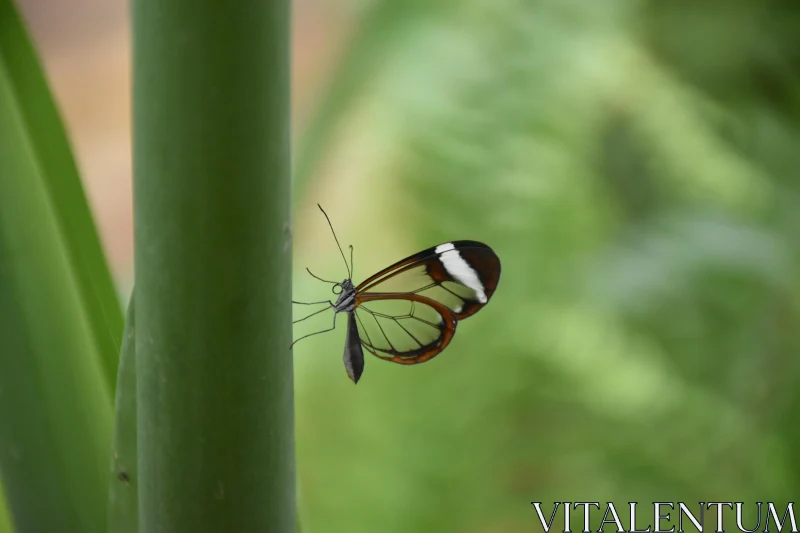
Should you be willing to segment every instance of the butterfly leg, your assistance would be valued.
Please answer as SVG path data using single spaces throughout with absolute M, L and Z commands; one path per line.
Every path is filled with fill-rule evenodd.
M 327 303 L 329 307 L 326 307 L 310 314 L 300 319 L 293 321 L 293 324 L 303 321 L 309 318 L 326 311 L 334 307 L 333 303 L 329 301 L 324 301 L 326 302 L 315 302 L 318 303 Z M 308 304 L 311 305 L 313 304 Z
M 333 306 L 333 302 L 330 300 L 326 300 L 324 301 L 312 302 L 308 302 L 292 301 L 293 304 L 308 305 L 312 305 L 321 304 L 325 303 L 330 305 Z
M 327 332 L 332 331 L 336 328 L 336 318 L 339 313 L 334 313 L 333 321 L 333 325 L 331 328 L 324 330 L 308 334 L 301 337 L 292 342 L 293 343 L 289 346 L 290 350 L 295 344 L 301 340 L 309 337 Z

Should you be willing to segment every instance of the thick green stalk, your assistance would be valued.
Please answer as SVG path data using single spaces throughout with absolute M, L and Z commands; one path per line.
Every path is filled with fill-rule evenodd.
M 290 241 L 288 1 L 224 2 L 213 0 L 133 0 L 135 272 L 140 531 L 147 532 L 238 532 L 295 531 L 295 503 L 290 295 Z
M 3 493 L 2 486 L 0 486 L 0 533 L 13 533 L 13 527 L 11 523 L 11 518 L 9 514 L 8 510 L 6 506 L 5 497 Z

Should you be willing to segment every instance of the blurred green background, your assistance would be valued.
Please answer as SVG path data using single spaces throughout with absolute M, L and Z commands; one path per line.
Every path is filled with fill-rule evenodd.
M 344 278 L 344 267 L 316 203 L 327 208 L 342 242 L 355 245 L 355 282 L 422 248 L 457 239 L 477 239 L 494 247 L 504 266 L 498 290 L 486 310 L 462 324 L 450 348 L 429 363 L 408 368 L 371 358 L 357 387 L 346 378 L 341 360 L 345 328 L 301 343 L 295 350 L 297 451 L 300 515 L 305 532 L 540 532 L 532 501 L 616 501 L 765 501 L 789 500 L 800 492 L 800 360 L 798 239 L 800 235 L 800 4 L 788 1 L 754 2 L 507 0 L 298 0 L 294 6 L 295 298 L 313 301 L 329 298 L 329 287 L 303 274 L 304 266 L 329 279 Z M 41 52 L 72 137 L 92 205 L 124 299 L 132 281 L 127 6 L 122 1 L 76 0 L 60 4 L 30 0 L 19 2 Z

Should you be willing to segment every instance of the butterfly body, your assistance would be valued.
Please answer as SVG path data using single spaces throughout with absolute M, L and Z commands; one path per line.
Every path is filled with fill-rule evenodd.
M 405 365 L 412 365 L 428 361 L 443 351 L 453 339 L 458 322 L 475 314 L 487 304 L 497 288 L 500 274 L 500 260 L 490 247 L 480 242 L 464 240 L 444 243 L 427 249 L 399 261 L 368 278 L 357 286 L 353 286 L 351 268 L 348 264 L 348 278 L 339 283 L 332 282 L 334 293 L 338 295 L 336 302 L 326 302 L 334 311 L 333 327 L 322 332 L 335 329 L 337 315 L 345 311 L 348 315 L 347 335 L 344 352 L 344 365 L 349 378 L 356 384 L 360 378 L 364 367 L 363 349 L 381 359 Z M 294 322 L 304 320 L 327 309 L 323 309 Z
M 346 279 L 337 285 L 341 287 L 341 291 L 336 301 L 333 305 L 334 313 L 336 314 L 344 312 L 348 313 L 348 327 L 343 359 L 346 371 L 351 380 L 356 383 L 363 372 L 364 364 L 363 350 L 361 344 L 356 322 L 355 312 L 357 292 L 350 279 Z

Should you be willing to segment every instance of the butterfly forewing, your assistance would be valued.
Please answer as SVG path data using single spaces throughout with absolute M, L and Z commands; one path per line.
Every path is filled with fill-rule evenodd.
M 361 283 L 357 288 L 358 294 L 387 293 L 400 293 L 420 295 L 439 302 L 454 312 L 457 319 L 464 319 L 475 313 L 485 305 L 495 291 L 500 273 L 499 259 L 487 245 L 473 241 L 455 241 L 430 248 L 396 263 Z

